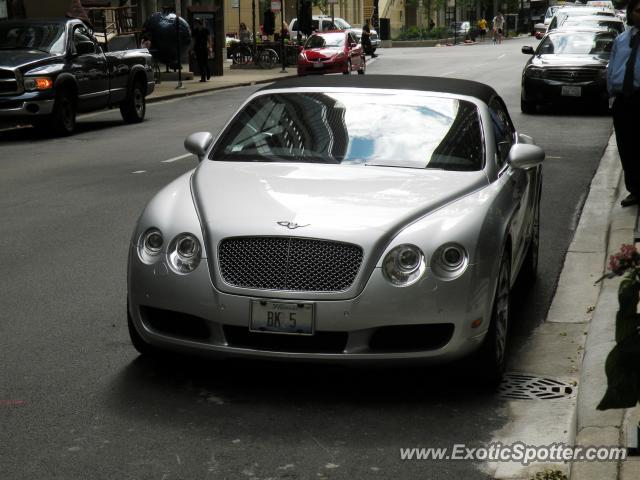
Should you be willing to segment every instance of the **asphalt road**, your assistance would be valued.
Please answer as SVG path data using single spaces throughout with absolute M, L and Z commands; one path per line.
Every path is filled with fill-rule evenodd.
M 128 340 L 125 311 L 127 246 L 134 224 L 145 203 L 166 183 L 197 164 L 193 157 L 184 157 L 183 138 L 192 131 L 218 131 L 241 101 L 257 87 L 236 89 L 151 105 L 147 121 L 137 126 L 123 126 L 116 110 L 82 118 L 76 136 L 63 139 L 40 138 L 29 128 L 0 133 L 0 292 L 0 479 L 110 479 L 391 478 L 468 479 L 485 478 L 472 462 L 400 461 L 401 447 L 449 447 L 457 443 L 480 446 L 509 421 L 501 399 L 472 385 L 462 368 L 368 369 L 173 358 L 160 361 L 139 358 Z M 544 318 L 591 179 L 610 134 L 611 118 L 577 112 L 556 111 L 534 116 L 519 114 L 520 72 L 527 58 L 519 49 L 531 40 L 518 39 L 495 45 L 382 50 L 379 57 L 368 66 L 368 72 L 448 76 L 473 79 L 491 84 L 505 99 L 519 131 L 532 135 L 547 152 L 543 186 L 540 279 L 532 290 L 518 292 L 513 343 L 515 349 Z

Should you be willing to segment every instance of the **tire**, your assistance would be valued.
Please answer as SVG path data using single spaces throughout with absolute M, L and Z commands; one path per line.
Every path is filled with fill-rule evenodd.
M 362 66 L 357 72 L 362 75 L 366 73 L 366 59 L 364 55 L 362 58 Z
M 533 223 L 532 233 L 530 241 L 520 274 L 522 278 L 527 285 L 534 285 L 537 279 L 537 272 L 539 253 L 539 235 L 540 213 L 539 200 L 535 208 Z
M 45 133 L 52 133 L 58 136 L 68 136 L 74 133 L 76 124 L 77 107 L 76 98 L 72 91 L 65 89 L 61 89 L 56 95 L 52 114 L 42 120 L 35 123 L 34 126 Z
M 128 301 L 127 304 L 127 323 L 129 335 L 131 342 L 136 350 L 142 355 L 158 355 L 158 349 L 147 342 L 142 338 L 134 326 L 133 321 L 130 314 Z
M 350 59 L 348 59 L 346 65 L 346 71 L 343 72 L 344 75 L 351 75 L 352 68 L 352 64 Z
M 146 102 L 144 88 L 140 81 L 135 81 L 127 95 L 126 99 L 120 105 L 120 111 L 124 121 L 127 123 L 139 123 L 143 121 L 146 113 Z
M 277 54 L 273 49 L 266 49 L 259 53 L 258 60 L 258 64 L 261 68 L 266 69 L 270 69 L 279 62 L 279 58 Z
M 536 102 L 528 101 L 521 98 L 521 112 L 525 114 L 535 114 L 537 109 L 537 105 Z
M 474 362 L 475 378 L 479 379 L 484 385 L 490 388 L 497 388 L 504 374 L 506 361 L 507 343 L 509 327 L 510 299 L 510 264 L 508 251 L 501 259 L 497 285 L 493 303 L 490 324 L 486 336 Z
M 233 64 L 241 65 L 245 65 L 251 62 L 253 57 L 252 52 L 250 48 L 246 46 L 238 46 L 233 50 L 232 54 L 232 60 Z

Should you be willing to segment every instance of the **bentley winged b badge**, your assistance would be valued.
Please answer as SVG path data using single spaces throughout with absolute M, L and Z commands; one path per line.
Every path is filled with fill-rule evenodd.
M 294 222 L 284 221 L 278 221 L 277 224 L 281 226 L 285 227 L 289 229 L 294 229 L 308 226 L 311 224 L 301 225 Z

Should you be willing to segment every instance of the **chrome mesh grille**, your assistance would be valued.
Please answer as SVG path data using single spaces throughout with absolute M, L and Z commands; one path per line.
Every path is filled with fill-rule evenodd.
M 305 291 L 328 292 L 345 291 L 351 286 L 361 266 L 363 255 L 362 249 L 355 245 L 322 240 L 291 237 L 239 237 L 222 240 L 218 250 L 218 256 L 221 274 L 224 282 L 232 286 L 246 288 L 291 291 Z
M 555 68 L 553 69 L 549 69 L 545 71 L 544 76 L 546 79 L 568 83 L 576 83 L 592 81 L 597 78 L 602 69 L 591 68 L 589 69 L 567 69 Z

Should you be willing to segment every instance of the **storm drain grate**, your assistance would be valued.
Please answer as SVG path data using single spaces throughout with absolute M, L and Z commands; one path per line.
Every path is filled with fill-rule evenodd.
M 506 374 L 498 390 L 501 397 L 511 399 L 534 400 L 540 399 L 544 400 L 570 398 L 576 395 L 576 387 L 569 383 L 549 378 L 523 374 Z

